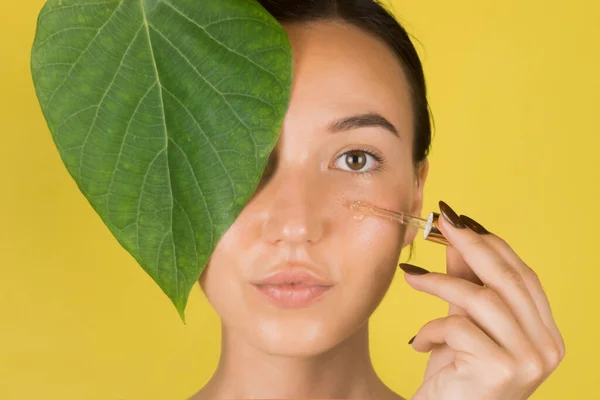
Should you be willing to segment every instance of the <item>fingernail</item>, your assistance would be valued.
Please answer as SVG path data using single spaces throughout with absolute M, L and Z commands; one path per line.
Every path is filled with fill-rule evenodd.
M 460 218 L 463 223 L 468 227 L 475 232 L 479 234 L 489 234 L 490 232 L 486 230 L 483 226 L 474 220 L 469 217 L 465 215 L 461 215 Z
M 446 203 L 442 201 L 439 201 L 439 208 L 445 219 L 449 221 L 451 225 L 458 229 L 463 229 L 466 227 L 454 210 Z
M 398 265 L 403 271 L 409 274 L 414 275 L 423 275 L 428 273 L 431 272 L 427 270 L 417 266 L 415 266 L 411 264 L 402 263 Z
M 416 335 L 414 336 L 410 339 L 408 343 L 409 345 L 413 343 L 413 342 L 416 337 Z

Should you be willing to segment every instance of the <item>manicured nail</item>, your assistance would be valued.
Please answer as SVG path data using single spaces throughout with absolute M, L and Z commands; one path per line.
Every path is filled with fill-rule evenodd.
M 414 275 L 423 275 L 428 273 L 431 272 L 427 270 L 417 266 L 415 266 L 411 264 L 402 263 L 398 265 L 403 271 L 409 274 Z
M 463 223 L 468 227 L 475 232 L 479 234 L 489 234 L 490 232 L 486 230 L 483 226 L 474 220 L 469 217 L 465 215 L 461 215 L 460 218 Z
M 408 343 L 409 345 L 413 343 L 413 342 L 416 337 L 416 335 L 414 336 L 410 339 Z
M 439 208 L 445 219 L 449 221 L 451 225 L 458 229 L 463 229 L 466 227 L 454 210 L 446 203 L 442 201 L 439 201 Z

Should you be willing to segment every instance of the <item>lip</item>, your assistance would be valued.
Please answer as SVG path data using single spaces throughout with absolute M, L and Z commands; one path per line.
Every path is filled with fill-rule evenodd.
M 322 286 L 332 286 L 332 283 L 305 267 L 301 266 L 289 268 L 280 269 L 263 277 L 262 279 L 251 282 L 255 285 L 284 285 L 288 284 Z
M 333 284 L 315 273 L 304 267 L 291 268 L 281 269 L 272 273 L 257 281 L 252 282 L 257 291 L 266 297 L 275 307 L 289 309 L 304 308 L 321 299 L 329 292 Z

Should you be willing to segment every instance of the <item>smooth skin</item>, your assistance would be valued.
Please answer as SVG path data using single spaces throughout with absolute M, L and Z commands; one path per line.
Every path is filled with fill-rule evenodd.
M 428 160 L 415 164 L 412 159 L 414 121 L 409 86 L 398 58 L 383 42 L 356 27 L 341 23 L 323 22 L 306 25 L 285 25 L 294 54 L 294 74 L 291 100 L 276 147 L 261 186 L 217 245 L 198 283 L 220 318 L 222 330 L 221 355 L 216 371 L 192 399 L 330 399 L 403 400 L 376 375 L 369 353 L 369 318 L 383 299 L 397 271 L 400 251 L 412 242 L 417 232 L 381 218 L 353 219 L 348 204 L 354 200 L 365 200 L 391 210 L 421 215 L 424 187 L 429 167 Z M 559 364 L 565 348 L 538 280 L 506 243 L 492 235 L 479 235 L 469 229 L 454 229 L 441 217 L 441 228 L 452 244 L 448 249 L 448 274 L 404 275 L 413 288 L 442 298 L 451 304 L 449 316 L 425 325 L 412 344 L 417 351 L 432 351 L 423 384 L 413 399 L 524 399 Z M 289 310 L 274 307 L 249 283 L 291 262 L 301 262 L 333 284 L 327 296 L 306 308 Z M 397 135 L 380 126 L 355 126 L 333 133 L 331 127 L 338 120 L 367 113 L 378 113 L 395 127 Z

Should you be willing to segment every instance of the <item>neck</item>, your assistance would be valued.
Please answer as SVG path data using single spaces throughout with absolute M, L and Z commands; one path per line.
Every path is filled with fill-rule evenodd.
M 251 345 L 240 336 L 222 326 L 222 342 L 221 357 L 216 371 L 204 388 L 192 399 L 215 398 L 276 398 L 281 399 L 304 398 L 355 398 L 366 399 L 400 398 L 388 389 L 376 374 L 370 359 L 368 337 L 368 323 L 365 323 L 360 329 L 342 343 L 324 353 L 302 357 L 288 357 L 269 354 Z

